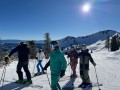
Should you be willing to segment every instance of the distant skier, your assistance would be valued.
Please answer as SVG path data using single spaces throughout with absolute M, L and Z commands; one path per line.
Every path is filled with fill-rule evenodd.
M 28 61 L 29 57 L 30 50 L 24 42 L 21 42 L 18 46 L 13 49 L 12 50 L 9 54 L 9 55 L 5 57 L 5 61 L 7 61 L 11 55 L 15 53 L 16 52 L 18 52 L 18 56 L 19 60 L 17 66 L 17 71 L 16 71 L 18 75 L 18 79 L 19 78 L 16 82 L 17 83 L 21 83 L 25 84 L 23 83 L 32 84 L 31 75 L 30 71 L 29 71 L 28 67 L 29 59 Z M 23 68 L 26 74 L 27 78 L 27 80 L 24 80 L 23 77 L 23 72 L 20 70 Z
M 74 59 L 75 57 L 75 55 L 76 57 L 78 53 L 73 46 L 72 48 L 71 46 L 70 52 L 67 57 L 68 59 L 70 56 L 70 64 L 73 74 L 72 73 L 71 78 L 76 78 L 77 76 L 76 72 L 76 68 L 78 63 L 78 58 Z
M 37 72 L 39 74 L 40 73 L 40 67 L 41 67 L 41 70 L 43 70 L 41 72 L 44 73 L 44 70 L 42 65 L 42 61 L 45 58 L 44 52 L 41 51 L 40 48 L 39 51 L 37 52 L 36 58 L 38 60 L 37 69 L 38 72 Z M 39 67 L 39 66 L 41 66 Z
M 91 87 L 92 87 L 92 84 L 90 80 L 89 73 L 89 60 L 95 67 L 96 65 L 96 64 L 88 51 L 89 50 L 85 47 L 87 46 L 83 44 L 82 46 L 82 50 L 78 55 L 77 57 L 81 58 L 80 59 L 80 64 L 79 62 L 80 66 L 80 76 L 82 80 L 82 83 L 78 86 L 84 88 L 88 86 Z
M 52 90 L 62 90 L 58 82 L 59 80 L 59 78 L 61 78 L 65 75 L 65 71 L 67 66 L 66 60 L 63 53 L 61 51 L 59 46 L 59 42 L 57 41 L 52 41 L 51 44 L 51 49 L 50 58 L 49 62 L 45 65 L 44 70 L 47 70 L 47 68 L 50 64 L 51 76 L 51 86 Z

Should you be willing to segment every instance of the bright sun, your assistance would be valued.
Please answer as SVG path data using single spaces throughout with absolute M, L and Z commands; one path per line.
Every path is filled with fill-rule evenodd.
M 86 13 L 90 11 L 91 7 L 92 6 L 88 3 L 84 4 L 82 7 L 82 11 Z

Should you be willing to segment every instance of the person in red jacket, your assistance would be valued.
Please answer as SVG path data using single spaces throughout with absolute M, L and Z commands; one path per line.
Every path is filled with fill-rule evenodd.
M 77 76 L 76 72 L 76 68 L 78 63 L 78 58 L 74 59 L 76 55 L 77 57 L 78 53 L 73 46 L 72 48 L 71 46 L 70 52 L 67 57 L 70 58 L 70 64 L 73 74 L 71 76 L 72 78 L 76 78 Z

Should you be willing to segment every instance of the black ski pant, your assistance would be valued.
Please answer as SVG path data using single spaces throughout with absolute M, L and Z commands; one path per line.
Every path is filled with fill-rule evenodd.
M 27 80 L 31 80 L 31 74 L 28 68 L 28 61 L 26 62 L 18 62 L 17 67 L 17 71 L 16 71 L 18 75 L 19 80 L 23 80 L 23 72 L 20 70 L 23 68 L 26 74 L 27 78 Z

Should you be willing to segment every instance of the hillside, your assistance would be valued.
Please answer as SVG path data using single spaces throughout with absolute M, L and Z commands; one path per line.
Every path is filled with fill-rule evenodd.
M 100 40 L 102 41 L 107 39 L 108 36 L 110 36 L 110 37 L 117 33 L 118 33 L 118 32 L 111 30 L 104 30 L 106 31 L 101 31 L 90 35 L 79 37 L 75 37 L 69 36 L 60 40 L 59 40 L 62 47 L 67 47 L 72 45 L 83 44 L 90 45 Z

